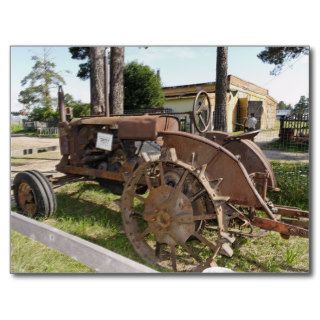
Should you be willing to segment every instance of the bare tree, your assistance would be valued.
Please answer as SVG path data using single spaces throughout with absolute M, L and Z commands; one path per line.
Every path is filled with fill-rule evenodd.
M 226 116 L 227 98 L 228 82 L 227 78 L 228 66 L 228 47 L 217 47 L 216 74 L 215 105 L 214 128 L 215 130 L 226 131 L 227 128 L 226 123 Z
M 91 97 L 91 114 L 95 115 L 105 113 L 105 72 L 104 63 L 105 47 L 102 47 L 91 47 L 89 52 L 90 60 L 90 75 Z
M 124 89 L 123 84 L 124 62 L 124 47 L 111 47 L 110 68 L 110 108 L 111 114 L 123 114 L 124 106 Z

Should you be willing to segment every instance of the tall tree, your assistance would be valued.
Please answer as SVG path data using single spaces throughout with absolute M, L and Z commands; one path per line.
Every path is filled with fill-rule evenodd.
M 71 54 L 72 59 L 81 60 L 85 62 L 79 64 L 79 69 L 77 75 L 80 79 L 85 80 L 89 79 L 90 77 L 90 58 L 89 60 L 90 47 L 71 47 L 70 46 L 69 51 Z
M 215 105 L 214 128 L 215 130 L 226 131 L 227 128 L 226 123 L 227 94 L 228 86 L 227 72 L 228 72 L 228 47 L 217 47 L 216 71 L 216 77 L 215 100 Z
M 91 111 L 93 115 L 101 114 L 105 112 L 105 66 L 104 61 L 105 51 L 105 47 L 91 47 L 89 52 L 91 69 L 90 72 L 91 96 L 91 106 L 92 110 Z
M 146 65 L 140 64 L 135 61 L 125 65 L 124 74 L 124 109 L 127 110 L 157 107 L 162 107 L 165 101 L 164 96 L 162 89 L 160 75 L 158 76 L 156 72 Z
M 299 114 L 305 114 L 309 112 L 309 98 L 305 97 L 306 96 L 301 96 L 298 103 L 294 105 L 294 113 Z
M 123 86 L 124 80 L 124 47 L 111 47 L 110 68 L 110 105 L 111 111 L 110 109 L 111 114 L 123 114 L 124 104 L 124 84 Z
M 30 73 L 22 79 L 21 84 L 23 86 L 27 86 L 24 90 L 20 91 L 18 101 L 25 106 L 23 107 L 28 110 L 34 107 L 38 107 L 47 108 L 48 110 L 52 109 L 52 98 L 50 94 L 50 89 L 57 86 L 65 83 L 62 75 L 55 70 L 56 66 L 54 62 L 50 58 L 50 51 L 44 47 L 42 56 L 32 56 L 31 59 L 35 62 Z
M 277 75 L 281 72 L 284 65 L 289 61 L 297 59 L 299 56 L 309 54 L 309 47 L 267 47 L 262 51 L 258 54 L 258 58 L 262 60 L 263 62 L 275 65 L 274 69 L 269 73 L 272 75 Z
M 287 104 L 283 101 L 280 101 L 277 106 L 277 109 L 280 110 L 292 110 L 292 108 L 291 104 Z

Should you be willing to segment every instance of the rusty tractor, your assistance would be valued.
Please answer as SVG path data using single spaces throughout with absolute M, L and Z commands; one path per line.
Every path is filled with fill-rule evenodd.
M 197 133 L 180 132 L 178 118 L 169 114 L 147 114 L 139 116 L 95 116 L 71 119 L 71 111 L 64 107 L 62 88 L 59 93 L 60 122 L 59 127 L 60 148 L 62 157 L 56 169 L 65 174 L 65 178 L 83 177 L 95 179 L 104 187 L 117 194 L 121 194 L 121 211 L 124 230 L 135 251 L 147 262 L 159 265 L 174 271 L 200 271 L 213 264 L 217 254 L 231 257 L 233 253 L 232 245 L 237 236 L 255 237 L 264 235 L 266 231 L 275 231 L 285 238 L 292 236 L 308 237 L 308 212 L 295 208 L 273 204 L 268 198 L 268 190 L 279 191 L 272 168 L 264 154 L 252 139 L 259 131 L 233 136 L 226 133 L 212 130 L 212 110 L 207 92 L 199 92 L 195 100 L 192 116 Z M 14 182 L 14 191 L 18 208 L 25 214 L 32 216 L 39 214 L 49 215 L 55 211 L 57 205 L 51 185 L 46 177 L 35 170 L 18 174 Z M 152 148 L 145 148 L 152 143 Z

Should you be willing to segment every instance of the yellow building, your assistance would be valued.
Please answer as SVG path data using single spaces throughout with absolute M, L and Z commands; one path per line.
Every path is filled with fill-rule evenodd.
M 246 81 L 232 75 L 228 75 L 228 82 L 227 105 L 226 115 L 227 125 L 227 131 L 230 132 L 243 129 L 239 124 L 244 124 L 246 117 L 253 112 L 258 120 L 257 129 L 270 129 L 275 128 L 277 101 L 268 95 L 268 90 Z M 204 90 L 209 94 L 211 103 L 214 110 L 215 102 L 215 82 L 210 82 L 208 83 L 204 83 L 167 87 L 163 87 L 165 98 L 165 102 L 164 107 L 173 109 L 176 112 L 188 112 L 192 110 L 194 100 L 198 91 Z

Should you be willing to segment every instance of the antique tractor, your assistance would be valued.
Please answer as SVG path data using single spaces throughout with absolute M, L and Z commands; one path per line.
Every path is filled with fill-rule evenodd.
M 226 133 L 211 130 L 212 112 L 208 96 L 204 91 L 199 92 L 195 100 L 192 116 L 194 125 L 197 129 L 197 134 L 179 131 L 179 120 L 174 115 L 164 114 L 147 114 L 139 116 L 96 116 L 67 120 L 69 112 L 64 106 L 62 89 L 59 93 L 60 121 L 59 125 L 60 147 L 62 159 L 55 169 L 71 177 L 77 176 L 94 178 L 104 187 L 117 194 L 122 194 L 121 209 L 124 230 L 134 249 L 145 260 L 175 271 L 200 271 L 212 264 L 216 256 L 220 254 L 231 257 L 233 253 L 232 246 L 236 236 L 258 236 L 265 232 L 259 229 L 278 231 L 284 239 L 293 236 L 308 237 L 308 213 L 297 208 L 275 205 L 267 197 L 268 190 L 278 190 L 272 167 L 259 147 L 253 142 L 253 138 L 259 131 L 252 132 L 232 137 Z M 14 184 L 15 195 L 18 206 L 22 212 L 32 216 L 37 213 L 50 214 L 55 210 L 56 205 L 49 182 L 38 173 L 30 173 L 27 182 L 22 173 L 16 176 Z M 46 187 L 43 193 L 39 192 L 39 183 Z

